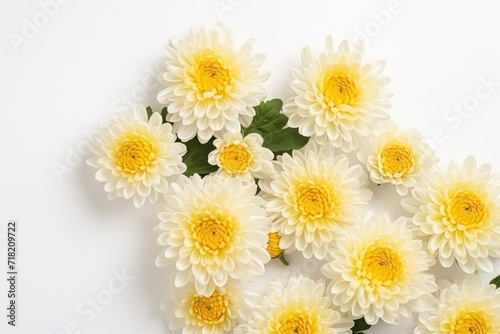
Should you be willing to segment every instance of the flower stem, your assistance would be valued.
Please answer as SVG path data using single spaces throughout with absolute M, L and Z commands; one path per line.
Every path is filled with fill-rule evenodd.
M 285 258 L 284 256 L 284 252 L 282 252 L 279 257 L 278 257 L 281 262 L 286 266 L 290 265 L 289 264 Z

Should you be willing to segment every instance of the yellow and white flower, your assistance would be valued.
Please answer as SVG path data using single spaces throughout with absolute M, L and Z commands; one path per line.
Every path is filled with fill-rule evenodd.
M 270 223 L 263 208 L 262 199 L 256 195 L 257 185 L 246 183 L 237 178 L 226 178 L 216 175 L 203 178 L 196 174 L 190 178 L 181 176 L 176 183 L 171 183 L 166 198 L 166 204 L 158 215 L 161 221 L 159 227 L 162 232 L 157 241 L 166 247 L 156 260 L 157 265 L 161 266 L 174 262 L 177 270 L 175 285 L 180 288 L 193 280 L 198 294 L 210 297 L 217 288 L 224 287 L 229 278 L 247 281 L 264 273 L 264 266 L 271 258 L 266 250 Z
M 380 318 L 391 325 L 399 321 L 400 316 L 407 317 L 414 311 L 420 311 L 422 304 L 420 299 L 424 296 L 437 290 L 437 286 L 434 282 L 434 276 L 425 273 L 435 262 L 432 258 L 422 247 L 422 241 L 413 238 L 412 233 L 407 227 L 406 218 L 402 217 L 392 223 L 388 215 L 376 215 L 369 213 L 355 226 L 344 231 L 338 239 L 336 246 L 329 254 L 329 262 L 322 267 L 323 274 L 332 281 L 328 288 L 333 295 L 333 303 L 340 307 L 341 311 L 350 313 L 351 317 L 355 319 L 363 316 L 368 324 L 376 324 Z
M 296 333 L 319 334 L 344 334 L 351 333 L 350 328 L 354 325 L 353 321 L 332 307 L 330 297 L 325 296 L 325 285 L 324 280 L 315 281 L 303 276 L 291 276 L 287 279 L 278 279 L 269 283 L 264 295 L 248 294 L 245 300 L 247 306 L 240 309 L 240 316 L 243 323 L 235 328 L 234 334 L 292 334 Z
M 382 61 L 363 62 L 362 58 L 363 54 L 363 46 L 359 41 L 352 46 L 344 40 L 335 51 L 331 36 L 326 39 L 324 51 L 318 56 L 310 47 L 304 48 L 302 54 L 302 68 L 292 68 L 291 72 L 293 79 L 291 86 L 292 96 L 284 106 L 283 111 L 289 118 L 288 125 L 293 128 L 297 128 L 301 134 L 312 138 L 320 144 L 330 143 L 346 152 L 357 149 L 359 142 L 366 137 L 377 122 L 389 118 L 387 111 L 390 107 L 389 99 L 390 95 L 384 91 L 390 79 L 381 75 L 385 65 Z
M 255 113 L 253 106 L 257 105 L 265 98 L 266 94 L 262 84 L 270 75 L 260 70 L 265 56 L 252 54 L 252 47 L 253 41 L 248 41 L 238 49 L 235 48 L 231 31 L 219 25 L 211 29 L 200 27 L 191 29 L 185 38 L 173 38 L 170 46 L 166 47 L 167 59 L 162 68 L 159 80 L 166 87 L 158 95 L 158 102 L 168 105 L 168 112 L 167 121 L 174 123 L 173 128 L 182 141 L 187 141 L 197 135 L 200 142 L 205 143 L 215 134 L 219 136 L 226 132 L 239 132 L 241 125 L 248 126 Z
M 213 143 L 216 149 L 209 154 L 208 161 L 211 165 L 216 165 L 220 168 L 216 173 L 226 177 L 238 177 L 245 181 L 253 181 L 253 178 L 260 179 L 266 176 L 272 172 L 273 166 L 271 161 L 274 157 L 273 152 L 263 146 L 263 139 L 258 133 L 251 133 L 244 137 L 240 132 L 236 133 L 231 133 L 227 132 L 221 139 L 216 139 Z
M 342 229 L 354 223 L 356 215 L 367 208 L 372 194 L 366 187 L 368 180 L 367 176 L 359 165 L 350 166 L 348 158 L 344 155 L 336 155 L 332 146 L 327 144 L 320 147 L 313 140 L 301 150 L 279 156 L 278 161 L 274 162 L 274 171 L 270 178 L 260 181 L 259 185 L 264 192 L 263 198 L 267 200 L 266 209 L 272 222 L 271 232 L 279 232 L 281 236 L 280 245 L 281 249 L 300 250 L 306 258 L 315 257 L 319 259 L 323 259 L 335 238 Z
M 421 182 L 426 172 L 430 170 L 438 161 L 434 156 L 434 152 L 424 140 L 420 133 L 415 129 L 403 131 L 395 124 L 391 122 L 385 122 L 378 130 L 371 133 L 365 147 L 359 151 L 357 155 L 361 162 L 366 164 L 373 182 L 380 184 L 385 183 L 390 183 L 396 186 L 398 194 L 404 196 L 408 193 L 409 188 L 413 188 L 416 184 Z
M 427 177 L 424 183 L 414 188 L 411 198 L 404 199 L 402 203 L 407 210 L 414 214 L 413 221 L 420 229 L 420 233 L 428 243 L 429 250 L 433 253 L 438 253 L 440 263 L 445 267 L 450 267 L 456 260 L 461 268 L 467 273 L 472 273 L 476 270 L 490 272 L 494 269 L 490 257 L 500 257 L 500 177 L 491 174 L 491 167 L 488 163 L 478 166 L 474 157 L 469 156 L 461 166 L 455 161 L 451 162 L 447 169 L 438 169 Z
M 176 136 L 172 132 L 172 127 L 169 123 L 162 124 L 162 116 L 158 113 L 154 113 L 148 121 L 147 110 L 141 105 L 135 107 L 134 112 L 121 115 L 116 115 L 112 122 L 97 134 L 95 143 L 92 147 L 93 156 L 87 160 L 87 164 L 99 170 L 94 174 L 98 181 L 105 183 L 104 189 L 108 194 L 109 200 L 118 197 L 133 198 L 133 202 L 136 207 L 141 207 L 147 198 L 152 203 L 156 202 L 159 193 L 163 193 L 168 189 L 167 178 L 181 174 L 187 169 L 181 157 L 187 152 L 184 144 L 175 142 Z
M 487 285 L 483 283 L 474 275 L 468 275 L 464 279 L 441 290 L 441 291 L 433 306 L 419 314 L 419 320 L 420 324 L 414 331 L 415 334 L 493 334 L 500 333 L 500 289 L 496 289 L 496 285 Z
M 240 288 L 231 282 L 222 287 L 218 287 L 210 296 L 199 295 L 196 291 L 193 284 L 189 284 L 181 289 L 173 289 L 172 295 L 161 303 L 162 310 L 166 312 L 166 319 L 169 323 L 169 328 L 172 330 L 182 329 L 182 334 L 214 334 L 227 333 L 237 324 L 238 312 L 243 297 Z
M 283 249 L 280 248 L 279 245 L 281 237 L 280 236 L 277 232 L 272 232 L 268 234 L 268 242 L 266 250 L 267 250 L 272 260 L 278 257 L 283 253 Z

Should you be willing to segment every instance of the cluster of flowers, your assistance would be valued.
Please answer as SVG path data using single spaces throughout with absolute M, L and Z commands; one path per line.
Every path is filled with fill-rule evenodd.
M 261 69 L 265 56 L 252 54 L 251 40 L 236 50 L 230 31 L 221 26 L 193 28 L 184 38 L 175 38 L 166 49 L 167 57 L 158 79 L 165 87 L 158 95 L 158 101 L 168 107 L 159 113 L 139 105 L 131 114 L 116 115 L 115 120 L 98 134 L 89 165 L 97 169 L 96 180 L 103 182 L 110 199 L 117 197 L 131 198 L 138 208 L 147 200 L 161 203 L 158 243 L 165 247 L 156 260 L 158 266 L 175 265 L 174 293 L 163 304 L 171 328 L 190 333 L 350 333 L 355 321 L 361 318 L 370 326 L 381 320 L 391 324 L 418 312 L 420 323 L 414 333 L 500 333 L 500 290 L 480 282 L 474 275 L 476 271 L 493 272 L 492 257 L 500 258 L 500 180 L 488 164 L 478 165 L 473 157 L 441 168 L 432 150 L 416 130 L 403 130 L 390 121 L 387 87 L 390 80 L 382 74 L 384 62 L 363 60 L 363 44 L 342 42 L 336 49 L 329 37 L 320 55 L 307 46 L 302 52 L 302 66 L 291 70 L 290 98 L 284 104 L 279 100 L 264 101 L 266 94 L 263 84 L 270 75 Z M 261 294 L 245 291 L 241 284 L 264 274 L 267 261 L 282 255 L 283 251 L 300 251 L 305 259 L 315 258 L 323 261 L 321 281 L 294 274 L 272 281 Z M 370 180 L 375 184 L 389 183 L 394 187 L 408 216 L 392 220 L 388 214 L 375 214 L 367 210 L 372 193 L 368 188 Z M 438 261 L 446 268 L 455 263 L 469 275 L 464 280 L 439 287 L 429 269 Z

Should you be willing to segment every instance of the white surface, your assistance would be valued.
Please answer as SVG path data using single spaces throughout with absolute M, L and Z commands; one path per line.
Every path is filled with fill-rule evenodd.
M 86 133 L 93 131 L 114 110 L 123 110 L 128 100 L 154 105 L 159 86 L 152 84 L 152 74 L 164 58 L 163 48 L 172 36 L 185 33 L 191 25 L 210 24 L 220 21 L 231 28 L 239 41 L 256 38 L 255 50 L 267 54 L 265 68 L 273 73 L 267 84 L 269 98 L 286 98 L 290 67 L 299 65 L 301 47 L 308 44 L 322 50 L 325 35 L 332 34 L 337 42 L 345 38 L 352 39 L 363 29 L 372 34 L 367 49 L 368 56 L 387 60 L 386 74 L 392 78 L 390 89 L 394 93 L 392 117 L 405 127 L 413 126 L 429 136 L 434 129 L 441 128 L 448 138 L 436 147 L 442 161 L 474 154 L 480 162 L 489 162 L 500 172 L 498 116 L 500 109 L 500 2 L 493 0 L 474 5 L 472 1 L 397 0 L 393 1 L 276 1 L 251 0 L 167 1 L 88 1 L 74 0 L 59 7 L 56 13 L 15 51 L 8 39 L 13 33 L 22 36 L 23 19 L 44 24 L 39 1 L 0 1 L 0 132 L 1 172 L 0 233 L 5 232 L 7 219 L 19 220 L 19 298 L 18 328 L 6 327 L 5 311 L 0 311 L 0 333 L 78 333 L 71 327 L 77 325 L 81 333 L 170 333 L 158 305 L 167 294 L 168 270 L 155 268 L 154 260 L 159 251 L 152 228 L 158 223 L 151 206 L 134 209 L 131 202 L 122 200 L 108 201 L 101 185 L 94 181 L 93 170 L 84 164 L 85 154 L 74 157 L 68 172 L 58 178 L 52 167 L 58 163 L 68 166 L 69 152 L 86 151 Z M 444 118 L 448 108 L 473 100 L 477 85 L 490 76 L 498 83 L 469 115 L 452 115 L 454 120 Z M 403 213 L 390 188 L 379 187 L 372 207 L 377 211 L 387 208 L 394 217 Z M 113 271 L 123 270 L 134 277 L 120 292 L 109 294 L 105 289 L 120 287 L 113 279 Z M 96 296 L 113 298 L 93 319 L 85 303 Z M 379 324 L 368 333 L 411 333 L 413 325 L 404 323 L 400 328 Z M 383 26 L 376 21 L 374 13 L 393 8 L 398 12 L 384 17 Z M 3 277 L 0 281 L 0 309 L 5 310 L 6 283 Z M 451 278 L 462 274 L 455 268 L 447 271 L 437 270 L 441 277 Z M 264 282 L 278 272 L 279 263 L 272 263 Z M 0 246 L 0 266 L 4 273 L 5 243 Z M 314 263 L 304 267 L 294 265 L 297 270 L 314 269 Z M 500 264 L 496 261 L 496 274 L 500 274 Z M 482 275 L 485 280 L 494 275 Z

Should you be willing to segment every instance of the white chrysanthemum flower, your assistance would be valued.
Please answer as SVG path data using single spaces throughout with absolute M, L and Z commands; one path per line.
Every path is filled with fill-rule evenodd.
M 255 133 L 248 134 L 244 138 L 241 133 L 228 133 L 224 135 L 222 139 L 216 139 L 213 143 L 216 149 L 208 154 L 208 160 L 209 164 L 219 166 L 218 174 L 227 177 L 238 177 L 245 181 L 251 181 L 253 178 L 260 179 L 266 176 L 272 172 L 273 166 L 271 161 L 274 157 L 273 152 L 263 146 L 263 139 L 259 134 Z
M 413 238 L 412 233 L 406 226 L 406 218 L 402 217 L 392 223 L 388 215 L 374 215 L 370 213 L 355 226 L 344 231 L 338 239 L 336 246 L 330 253 L 329 262 L 322 267 L 323 274 L 331 280 L 329 288 L 333 296 L 333 303 L 340 307 L 341 311 L 348 312 L 354 319 L 364 317 L 367 323 L 372 325 L 377 323 L 379 319 L 391 324 L 396 323 L 401 316 L 408 317 L 413 311 L 420 311 L 421 305 L 420 298 L 438 289 L 433 276 L 425 273 L 435 262 L 432 258 L 422 247 L 422 241 Z
M 296 333 L 319 334 L 344 334 L 351 333 L 350 328 L 354 325 L 353 321 L 332 307 L 330 297 L 325 296 L 325 284 L 323 279 L 316 282 L 309 278 L 301 276 L 291 276 L 287 279 L 278 279 L 269 283 L 264 295 L 247 295 L 246 306 L 240 309 L 240 316 L 243 323 L 235 328 L 234 334 L 292 334 Z
M 342 229 L 354 223 L 356 215 L 361 211 L 367 209 L 372 193 L 366 186 L 368 182 L 367 176 L 359 165 L 350 166 L 348 158 L 344 155 L 336 155 L 332 146 L 327 144 L 320 147 L 312 141 L 301 150 L 279 156 L 278 161 L 274 162 L 274 171 L 270 178 L 258 182 L 261 188 L 266 194 L 262 197 L 267 200 L 266 209 L 273 223 L 271 228 L 272 232 L 279 232 L 281 236 L 280 245 L 282 249 L 298 249 L 307 258 L 314 256 L 319 259 L 323 259 L 335 238 Z
M 159 80 L 166 88 L 158 94 L 158 102 L 168 105 L 168 112 L 167 121 L 174 123 L 173 129 L 180 139 L 184 141 L 191 139 L 197 135 L 200 142 L 205 143 L 214 135 L 220 136 L 226 132 L 239 132 L 241 125 L 248 126 L 256 112 L 252 107 L 257 105 L 265 98 L 266 94 L 262 84 L 269 76 L 268 72 L 261 71 L 261 65 L 265 59 L 264 55 L 252 55 L 252 47 L 253 41 L 248 41 L 236 50 L 230 30 L 218 25 L 211 29 L 200 27 L 191 29 L 185 38 L 172 38 L 172 46 L 166 47 L 167 59 L 163 66 Z
M 159 267 L 174 261 L 178 271 L 175 281 L 175 286 L 180 287 L 194 280 L 196 290 L 199 295 L 211 296 L 217 287 L 223 287 L 229 278 L 247 281 L 264 273 L 264 265 L 271 259 L 266 249 L 270 223 L 263 208 L 262 199 L 256 195 L 257 185 L 246 183 L 237 178 L 226 178 L 216 175 L 203 178 L 196 174 L 190 178 L 182 176 L 174 183 L 170 184 L 163 210 L 158 215 L 161 221 L 159 227 L 163 233 L 158 237 L 158 242 L 167 247 L 158 257 L 156 262 Z
M 474 275 L 468 275 L 462 280 L 442 290 L 432 307 L 419 314 L 419 320 L 420 324 L 414 331 L 415 334 L 495 334 L 500 333 L 500 289 L 496 289 L 496 285 L 487 285 L 483 283 Z
M 435 158 L 433 150 L 425 142 L 420 133 L 415 129 L 403 131 L 395 123 L 388 122 L 379 129 L 370 134 L 367 144 L 357 155 L 361 162 L 366 164 L 373 182 L 380 184 L 388 182 L 396 186 L 397 193 L 403 196 L 407 194 L 409 189 L 414 187 L 418 183 L 422 181 L 424 174 L 437 163 L 438 159 Z
M 468 273 L 472 273 L 476 270 L 490 272 L 494 269 L 490 257 L 500 257 L 500 177 L 491 174 L 491 167 L 488 163 L 478 166 L 474 157 L 470 156 L 464 162 L 461 167 L 456 161 L 451 162 L 447 169 L 438 169 L 427 177 L 424 183 L 414 188 L 411 198 L 403 199 L 402 204 L 407 210 L 414 214 L 413 221 L 420 228 L 420 232 L 428 243 L 429 250 L 433 253 L 438 253 L 440 263 L 445 267 L 450 267 L 456 260 L 461 268 Z
M 389 97 L 385 89 L 390 80 L 386 77 L 381 75 L 385 65 L 382 61 L 362 62 L 363 46 L 359 41 L 351 47 L 346 40 L 341 43 L 336 52 L 330 35 L 326 40 L 324 51 L 319 56 L 309 47 L 304 48 L 302 52 L 302 68 L 293 68 L 291 72 L 293 78 L 291 89 L 293 95 L 284 106 L 283 111 L 289 118 L 288 125 L 294 128 L 298 128 L 301 134 L 312 138 L 320 144 L 329 142 L 346 152 L 350 152 L 358 147 L 358 142 L 368 135 L 376 121 L 390 118 L 386 110 L 390 108 Z
M 132 198 L 136 207 L 141 207 L 147 198 L 152 203 L 156 202 L 158 193 L 163 193 L 168 189 L 167 178 L 181 174 L 187 169 L 181 157 L 187 152 L 184 144 L 175 142 L 176 136 L 172 132 L 172 127 L 169 123 L 162 124 L 162 116 L 158 113 L 154 113 L 148 121 L 147 112 L 143 105 L 135 106 L 133 114 L 116 115 L 110 124 L 102 129 L 96 136 L 96 141 L 91 149 L 95 156 L 88 159 L 87 163 L 91 166 L 98 169 L 95 176 L 98 181 L 105 183 L 104 189 L 108 194 L 109 200 L 117 197 Z
M 182 329 L 182 334 L 214 334 L 227 333 L 237 324 L 238 312 L 243 296 L 240 288 L 232 283 L 228 282 L 224 287 L 217 287 L 210 296 L 206 296 L 198 294 L 193 284 L 189 284 L 181 288 L 174 288 L 171 296 L 162 302 L 162 310 L 166 312 L 166 319 L 169 323 L 169 328 L 172 330 Z

